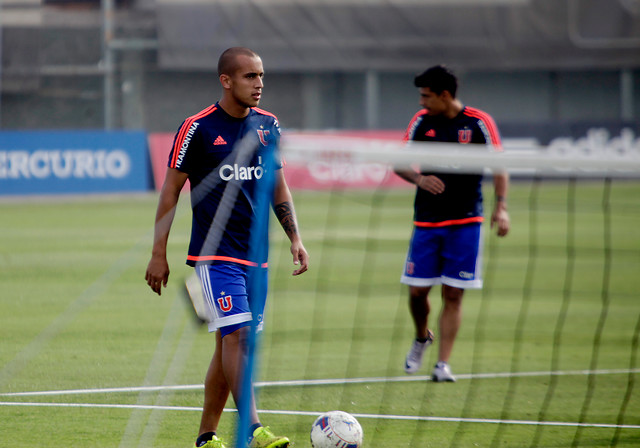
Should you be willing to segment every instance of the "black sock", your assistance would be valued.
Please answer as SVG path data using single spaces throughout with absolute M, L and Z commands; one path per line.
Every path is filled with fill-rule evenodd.
M 428 338 L 416 338 L 416 341 L 421 342 L 419 343 L 423 343 L 427 342 Z
M 196 443 L 195 442 L 196 447 L 200 447 L 202 446 L 212 439 L 216 434 L 215 432 L 208 432 L 201 435 L 197 438 Z
M 258 423 L 251 425 L 249 428 L 248 438 L 248 442 L 247 443 L 249 444 L 253 438 L 253 434 L 257 428 L 258 428 L 262 426 L 260 423 Z

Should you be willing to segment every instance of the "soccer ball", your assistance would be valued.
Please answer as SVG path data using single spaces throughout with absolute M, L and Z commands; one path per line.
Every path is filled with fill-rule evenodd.
M 313 424 L 310 435 L 311 439 L 311 444 L 313 448 L 361 448 L 363 437 L 363 430 L 356 418 L 350 414 L 345 412 L 336 410 L 324 413 L 317 418 Z

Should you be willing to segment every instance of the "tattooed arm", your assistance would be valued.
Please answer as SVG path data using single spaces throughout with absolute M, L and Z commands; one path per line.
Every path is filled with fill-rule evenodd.
M 303 244 L 300 236 L 291 193 L 284 177 L 283 170 L 281 169 L 276 171 L 276 177 L 274 197 L 274 210 L 277 218 L 288 237 L 291 242 L 291 252 L 293 256 L 293 261 L 295 265 L 300 265 L 299 268 L 293 271 L 293 275 L 300 275 L 308 270 L 309 256 Z

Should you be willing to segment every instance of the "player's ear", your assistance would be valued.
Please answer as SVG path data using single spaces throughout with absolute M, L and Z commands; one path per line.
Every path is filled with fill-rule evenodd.
M 448 90 L 443 90 L 441 94 L 440 95 L 441 99 L 442 99 L 446 101 L 452 101 L 454 98 Z
M 230 89 L 231 87 L 231 78 L 230 76 L 226 74 L 222 74 L 219 78 L 221 84 L 224 89 Z

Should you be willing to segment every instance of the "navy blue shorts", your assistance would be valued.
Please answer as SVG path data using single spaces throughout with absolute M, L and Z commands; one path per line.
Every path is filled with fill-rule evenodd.
M 478 289 L 482 287 L 482 223 L 471 223 L 467 224 L 438 227 L 415 227 L 413 232 L 401 282 L 410 286 L 425 287 L 442 284 L 464 289 Z
M 250 284 L 247 268 L 239 265 L 229 263 L 225 264 L 200 265 L 196 266 L 196 272 L 200 281 L 205 301 L 211 320 L 208 324 L 209 332 L 214 332 L 219 329 L 223 337 L 242 327 L 251 325 L 254 314 L 258 332 L 262 329 L 267 290 L 267 278 L 268 272 L 266 268 L 256 269 L 250 271 L 262 277 Z M 259 290 L 256 294 L 251 290 L 255 283 L 259 283 Z

